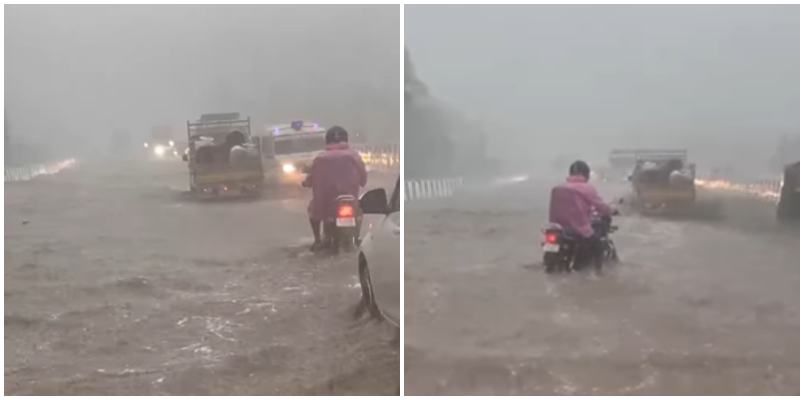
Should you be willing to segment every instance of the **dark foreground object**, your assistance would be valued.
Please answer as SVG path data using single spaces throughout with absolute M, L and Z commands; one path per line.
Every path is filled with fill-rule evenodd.
M 798 224 L 800 220 L 800 161 L 786 167 L 784 174 L 784 179 L 780 195 L 780 199 L 777 208 L 777 220 L 783 223 L 790 224 Z

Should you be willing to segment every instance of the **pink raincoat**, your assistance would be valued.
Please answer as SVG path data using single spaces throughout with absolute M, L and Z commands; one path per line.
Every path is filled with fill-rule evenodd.
M 584 237 L 591 237 L 594 233 L 591 222 L 591 214 L 593 209 L 604 215 L 611 215 L 612 208 L 601 199 L 596 189 L 580 176 L 570 176 L 564 183 L 554 188 L 551 193 L 549 215 L 551 223 L 555 223 L 570 229 Z
M 358 197 L 360 193 L 360 188 L 365 186 L 367 182 L 367 172 L 366 167 L 360 155 L 349 147 L 348 143 L 339 143 L 331 145 L 327 145 L 326 150 L 314 159 L 311 169 L 304 182 L 305 186 L 312 188 L 313 196 L 308 208 L 308 216 L 314 220 L 323 220 L 328 217 L 335 217 L 337 204 L 336 200 L 339 195 L 348 194 Z

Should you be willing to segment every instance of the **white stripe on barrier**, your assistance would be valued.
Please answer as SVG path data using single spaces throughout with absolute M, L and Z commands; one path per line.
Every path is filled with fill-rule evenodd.
M 57 173 L 75 164 L 75 159 L 69 159 L 63 161 L 46 164 L 27 166 L 8 166 L 4 167 L 4 172 L 5 182 L 14 182 L 27 181 L 35 178 L 41 175 L 48 175 Z
M 405 181 L 404 201 L 440 198 L 453 196 L 458 190 L 464 186 L 464 180 L 461 178 L 453 179 L 420 180 L 414 181 Z

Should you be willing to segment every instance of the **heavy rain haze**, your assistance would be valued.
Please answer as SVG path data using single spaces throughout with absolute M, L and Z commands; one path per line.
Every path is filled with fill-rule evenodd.
M 410 196 L 405 205 L 405 395 L 797 395 L 800 391 L 799 6 L 611 6 L 607 5 L 457 6 L 407 6 L 405 11 L 405 166 Z M 568 177 L 570 164 L 578 158 L 592 165 L 588 176 L 580 170 Z
M 9 6 L 5 7 L 5 195 L 4 199 L 5 395 L 392 395 L 400 393 L 399 325 L 386 315 L 399 306 L 399 235 L 400 212 L 341 216 L 343 210 L 359 208 L 357 196 L 373 190 L 383 212 L 399 195 L 400 91 L 400 6 Z M 335 125 L 347 128 L 349 143 L 328 147 L 324 128 Z M 373 251 L 359 245 L 368 234 L 386 246 Z M 327 161 L 334 162 L 339 173 L 326 175 Z M 326 191 L 333 183 L 352 196 Z
M 799 5 L 707 6 L 591 6 L 545 5 L 535 6 L 406 6 L 405 41 L 419 76 L 435 99 L 464 113 L 469 121 L 485 130 L 489 152 L 508 161 L 539 162 L 563 154 L 602 160 L 611 147 L 688 147 L 694 160 L 707 165 L 740 164 L 747 168 L 766 168 L 783 135 L 799 137 Z M 406 156 L 413 157 L 415 149 L 407 148 Z
M 396 6 L 5 6 L 5 84 L 6 120 L 12 131 L 11 140 L 64 156 L 83 154 L 87 148 L 107 148 L 114 129 L 129 129 L 134 137 L 144 137 L 151 126 L 167 123 L 182 127 L 185 121 L 207 112 L 237 111 L 252 118 L 255 124 L 284 123 L 292 119 L 316 120 L 324 124 L 340 124 L 377 141 L 397 141 L 399 132 L 399 20 Z

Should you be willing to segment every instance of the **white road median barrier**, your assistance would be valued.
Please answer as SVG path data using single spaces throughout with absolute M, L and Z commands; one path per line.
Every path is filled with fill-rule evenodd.
M 68 159 L 62 161 L 50 163 L 24 166 L 5 166 L 4 168 L 5 182 L 14 182 L 27 181 L 41 175 L 49 175 L 57 173 L 75 164 L 75 159 Z
M 404 201 L 440 198 L 449 197 L 454 195 L 456 191 L 462 188 L 465 183 L 463 178 L 455 178 L 451 179 L 435 179 L 408 181 L 405 182 Z
M 368 168 L 372 170 L 383 172 L 395 172 L 399 170 L 400 164 L 400 159 L 399 144 L 392 143 L 388 144 L 357 144 L 353 146 L 361 155 Z

